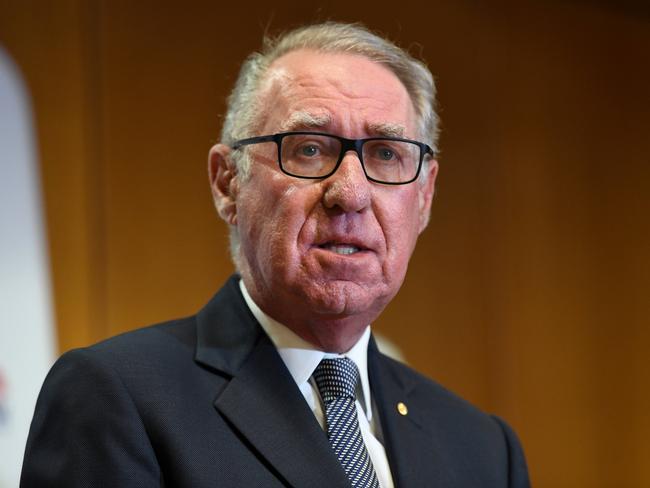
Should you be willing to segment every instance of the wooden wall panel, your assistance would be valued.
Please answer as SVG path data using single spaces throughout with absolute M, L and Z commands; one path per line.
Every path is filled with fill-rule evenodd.
M 57 2 L 0 3 L 0 39 L 20 65 L 34 96 L 46 199 L 61 351 L 153 322 L 194 312 L 231 273 L 225 228 L 212 209 L 206 175 L 207 150 L 217 139 L 225 98 L 244 56 L 257 47 L 263 31 L 326 18 L 362 20 L 424 55 L 438 79 L 443 125 L 441 171 L 430 227 L 421 238 L 402 291 L 374 326 L 402 347 L 410 363 L 482 407 L 506 418 L 517 430 L 526 448 L 535 487 L 650 487 L 650 421 L 649 311 L 650 273 L 650 160 L 650 74 L 646 60 L 650 47 L 650 12 L 630 2 L 496 2 L 486 6 L 467 1 L 405 2 L 393 15 L 364 3 L 326 2 L 320 7 L 284 2 L 221 6 L 213 2 L 188 2 L 65 1 Z

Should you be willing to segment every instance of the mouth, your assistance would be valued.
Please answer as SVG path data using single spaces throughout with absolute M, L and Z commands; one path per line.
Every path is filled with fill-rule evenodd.
M 336 254 L 341 255 L 353 255 L 364 250 L 352 244 L 340 243 L 325 243 L 318 246 L 318 248 L 327 250 Z

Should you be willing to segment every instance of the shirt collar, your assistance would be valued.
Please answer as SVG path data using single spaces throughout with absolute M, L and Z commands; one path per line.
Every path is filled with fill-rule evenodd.
M 360 373 L 362 398 L 361 402 L 369 421 L 372 417 L 371 400 L 367 363 L 367 351 L 371 331 L 368 325 L 355 345 L 347 352 L 343 354 L 329 353 L 318 349 L 313 345 L 300 337 L 289 328 L 272 318 L 262 311 L 252 299 L 245 286 L 243 280 L 239 280 L 239 285 L 245 301 L 253 314 L 273 343 L 298 387 L 309 381 L 315 369 L 323 358 L 347 357 L 355 363 Z

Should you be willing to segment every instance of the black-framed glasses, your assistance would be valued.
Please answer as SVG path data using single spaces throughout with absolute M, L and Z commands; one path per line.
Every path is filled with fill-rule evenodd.
M 278 162 L 282 172 L 293 177 L 309 179 L 323 179 L 335 174 L 347 151 L 355 151 L 360 161 L 367 179 L 374 182 L 391 185 L 411 184 L 418 177 L 425 156 L 435 157 L 431 147 L 424 143 L 396 137 L 374 137 L 359 139 L 350 139 L 326 133 L 298 131 L 300 132 L 287 132 L 238 140 L 231 147 L 236 150 L 244 146 L 274 142 L 277 147 Z

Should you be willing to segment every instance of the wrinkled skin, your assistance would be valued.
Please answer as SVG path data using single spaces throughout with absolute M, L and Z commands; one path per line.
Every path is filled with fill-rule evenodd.
M 268 314 L 320 349 L 333 352 L 344 352 L 354 345 L 367 325 L 375 319 L 399 290 L 419 234 L 427 224 L 438 163 L 431 161 L 425 180 L 401 186 L 383 185 L 367 181 L 356 153 L 348 152 L 337 172 L 329 178 L 318 180 L 302 180 L 285 175 L 279 170 L 274 143 L 248 147 L 252 157 L 251 173 L 246 181 L 237 173 L 230 158 L 231 149 L 223 145 L 212 147 L 209 161 L 210 180 L 217 209 L 226 222 L 237 227 L 241 241 L 239 261 L 242 278 L 253 299 Z M 365 58 L 355 55 L 298 50 L 286 54 L 273 63 L 260 91 L 262 103 L 261 126 L 256 135 L 272 134 L 285 130 L 287 122 L 295 113 L 306 111 L 324 120 L 318 127 L 292 126 L 295 130 L 323 131 L 351 138 L 359 138 L 377 135 L 373 128 L 379 123 L 404 127 L 404 137 L 418 139 L 414 108 L 405 87 L 391 71 Z M 349 255 L 340 252 L 349 249 L 359 250 Z

